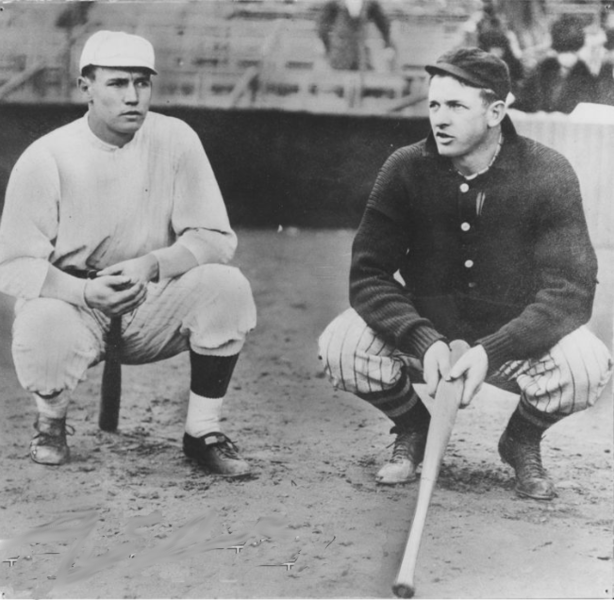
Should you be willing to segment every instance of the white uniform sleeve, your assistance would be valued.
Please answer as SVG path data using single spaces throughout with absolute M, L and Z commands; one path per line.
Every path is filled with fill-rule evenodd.
M 41 145 L 29 147 L 22 155 L 13 169 L 8 183 L 0 229 L 0 291 L 13 296 L 29 299 L 39 297 L 50 266 L 49 259 L 53 249 L 53 240 L 57 237 L 58 221 L 59 178 L 56 165 L 51 155 Z
M 197 135 L 190 127 L 183 123 L 180 131 L 183 150 L 176 166 L 173 204 L 171 224 L 177 238 L 174 245 L 152 252 L 158 258 L 161 279 L 181 274 L 193 266 L 209 263 L 226 263 L 232 259 L 237 245 L 237 238 L 230 226 L 226 209 L 218 184 L 207 156 Z M 193 260 L 186 253 L 186 249 L 192 255 Z

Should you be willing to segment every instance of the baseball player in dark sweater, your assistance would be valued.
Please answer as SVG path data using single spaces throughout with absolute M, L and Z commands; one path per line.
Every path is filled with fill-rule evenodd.
M 500 59 L 473 47 L 446 53 L 426 71 L 430 72 L 429 111 L 432 131 L 427 139 L 396 151 L 381 169 L 354 241 L 350 279 L 350 308 L 334 320 L 320 337 L 320 355 L 335 386 L 369 401 L 395 422 L 392 431 L 397 436 L 391 460 L 379 472 L 376 479 L 384 485 L 411 481 L 423 457 L 430 416 L 412 385 L 423 381 L 431 397 L 441 378 L 464 379 L 463 405 L 467 405 L 485 381 L 515 390 L 521 398 L 499 442 L 500 457 L 515 469 L 518 495 L 546 500 L 555 497 L 555 489 L 541 463 L 540 442 L 544 431 L 559 420 L 595 403 L 611 374 L 612 362 L 605 345 L 583 326 L 591 316 L 597 273 L 596 257 L 588 234 L 577 177 L 566 159 L 553 150 L 517 134 L 505 108 L 510 82 L 506 65 Z M 451 368 L 448 341 L 464 339 L 473 347 Z

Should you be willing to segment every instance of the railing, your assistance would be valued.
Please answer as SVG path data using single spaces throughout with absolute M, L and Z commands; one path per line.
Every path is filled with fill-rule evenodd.
M 526 114 L 514 111 L 512 118 L 519 133 L 545 144 L 559 151 L 571 162 L 579 178 L 583 196 L 585 212 L 592 240 L 596 247 L 614 248 L 614 124 L 575 122 L 572 117 L 560 114 Z
M 333 71 L 327 68 L 315 25 L 320 3 L 314 1 L 241 3 L 208 0 L 200 2 L 92 2 L 82 27 L 70 29 L 57 27 L 58 19 L 65 5 L 53 3 L 10 3 L 0 15 L 0 87 L 8 83 L 0 102 L 80 102 L 74 83 L 80 54 L 85 40 L 91 32 L 101 29 L 122 30 L 143 35 L 155 45 L 159 74 L 155 86 L 155 102 L 166 106 L 170 104 L 219 107 L 254 107 L 307 110 L 315 112 L 349 112 L 383 113 L 399 99 L 416 94 L 422 84 L 421 66 L 461 40 L 461 26 L 468 15 L 458 11 L 447 14 L 441 10 L 443 3 L 437 3 L 438 11 L 429 13 L 425 8 L 431 4 L 414 0 L 401 8 L 399 2 L 389 3 L 393 37 L 398 50 L 396 64 L 392 70 L 384 65 L 381 38 L 371 25 L 367 39 L 375 68 L 357 77 L 356 73 Z M 471 0 L 457 0 L 455 6 L 471 4 Z M 418 12 L 412 16 L 407 10 L 411 7 Z M 272 43 L 271 37 L 274 30 L 278 32 Z

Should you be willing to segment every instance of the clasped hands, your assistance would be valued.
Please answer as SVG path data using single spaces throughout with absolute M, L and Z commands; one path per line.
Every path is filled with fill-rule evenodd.
M 85 301 L 89 307 L 99 310 L 110 317 L 120 316 L 136 309 L 147 299 L 147 283 L 158 278 L 159 268 L 157 258 L 150 253 L 141 257 L 120 262 L 99 271 L 96 278 L 87 281 L 84 293 Z
M 442 378 L 448 381 L 464 378 L 464 386 L 460 406 L 465 408 L 480 389 L 485 380 L 488 369 L 488 357 L 483 346 L 479 345 L 473 347 L 463 354 L 453 366 L 450 365 L 450 349 L 446 343 L 440 340 L 431 345 L 425 354 L 423 360 L 423 370 L 427 393 L 434 398 L 439 383 Z

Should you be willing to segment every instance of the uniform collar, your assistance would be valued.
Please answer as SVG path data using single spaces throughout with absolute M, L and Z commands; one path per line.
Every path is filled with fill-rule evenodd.
M 90 127 L 88 117 L 89 111 L 82 117 L 82 126 L 86 133 L 86 135 L 93 144 L 98 148 L 105 151 L 112 152 L 120 151 L 131 147 L 140 136 L 142 130 L 145 123 L 143 125 L 135 134 L 131 140 L 122 146 L 118 146 L 104 141 L 95 134 Z
M 498 156 L 494 163 L 489 170 L 502 169 L 509 170 L 518 166 L 519 141 L 520 137 L 517 132 L 509 115 L 506 115 L 501 124 L 501 129 L 503 136 L 503 143 Z M 423 150 L 423 156 L 427 157 L 434 158 L 443 166 L 455 172 L 450 159 L 439 154 L 432 130 L 428 135 Z

